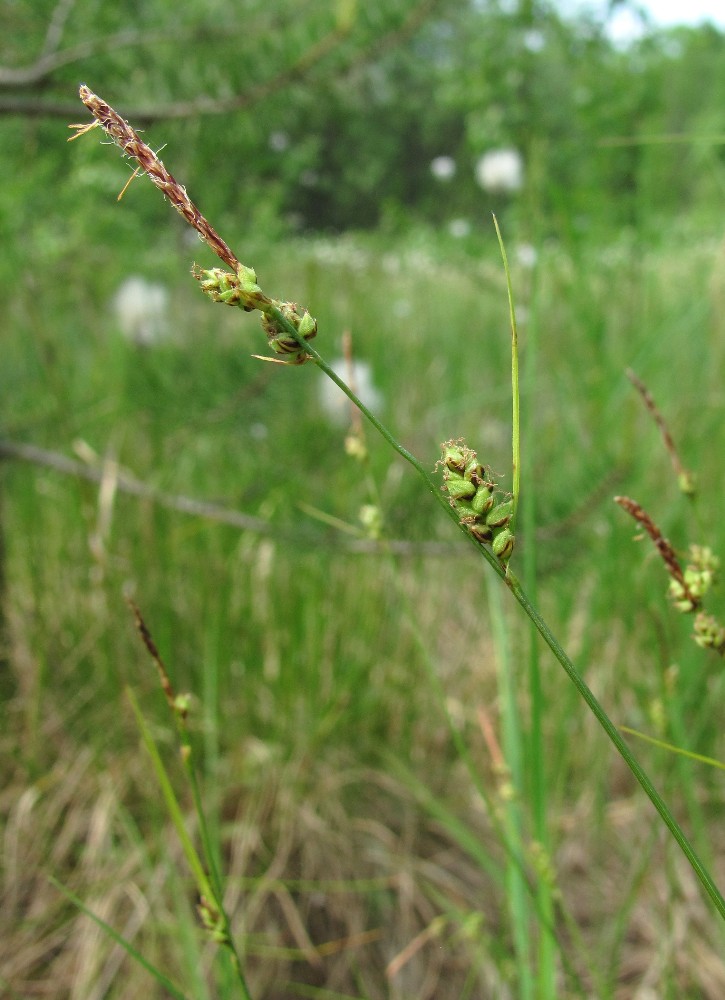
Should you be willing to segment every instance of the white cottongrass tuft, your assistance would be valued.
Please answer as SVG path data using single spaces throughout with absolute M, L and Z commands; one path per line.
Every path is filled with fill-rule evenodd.
M 471 224 L 469 220 L 464 218 L 456 218 L 451 220 L 448 225 L 448 231 L 451 236 L 458 239 L 464 238 L 470 235 L 471 231 Z
M 475 173 L 477 184 L 489 193 L 513 193 L 518 191 L 522 188 L 524 180 L 524 167 L 522 155 L 515 148 L 503 148 L 487 152 L 476 162 Z
M 340 378 L 347 383 L 366 406 L 374 412 L 381 410 L 383 401 L 382 395 L 373 382 L 371 367 L 367 362 L 356 360 L 350 365 L 343 357 L 331 361 L 331 367 Z M 318 398 L 321 408 L 331 422 L 339 426 L 343 426 L 349 423 L 352 404 L 345 394 L 326 376 L 321 376 L 318 389 Z
M 514 254 L 517 261 L 521 267 L 527 270 L 531 269 L 536 265 L 538 258 L 538 254 L 536 249 L 532 244 L 526 243 L 521 243 L 514 246 Z
M 285 131 L 280 130 L 271 132 L 268 138 L 268 142 L 269 148 L 275 152 L 283 152 L 287 150 L 290 144 L 290 137 Z
M 434 158 L 430 164 L 430 171 L 435 178 L 440 181 L 449 181 L 456 175 L 456 164 L 454 159 L 449 156 L 442 155 Z
M 131 276 L 121 284 L 113 300 L 113 311 L 119 328 L 125 338 L 139 346 L 150 346 L 167 338 L 169 334 L 168 310 L 170 303 L 169 289 L 160 284 L 149 282 L 141 276 Z
M 539 29 L 530 29 L 524 33 L 523 40 L 524 49 L 532 53 L 538 53 L 544 50 L 546 43 L 546 37 Z

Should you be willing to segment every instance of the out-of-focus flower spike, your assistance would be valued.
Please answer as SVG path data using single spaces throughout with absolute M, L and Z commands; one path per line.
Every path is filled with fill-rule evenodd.
M 448 495 L 451 505 L 458 514 L 460 522 L 479 544 L 490 545 L 494 554 L 504 566 L 508 562 L 514 547 L 514 536 L 508 527 L 512 514 L 513 504 L 510 496 L 498 490 L 490 470 L 479 462 L 475 451 L 469 448 L 462 439 L 445 442 L 442 446 L 442 456 L 435 468 L 442 466 L 443 490 Z
M 703 648 L 710 648 L 716 651 L 721 656 L 725 655 L 725 628 L 719 624 L 713 616 L 700 612 L 696 617 L 694 624 L 694 639 L 697 644 Z

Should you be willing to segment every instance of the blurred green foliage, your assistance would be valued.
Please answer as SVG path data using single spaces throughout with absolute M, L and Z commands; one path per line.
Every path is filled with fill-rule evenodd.
M 87 139 L 68 149 L 62 141 L 64 125 L 87 114 L 75 97 L 81 79 L 145 131 L 149 143 L 167 143 L 172 168 L 220 228 L 260 229 L 273 238 L 288 231 L 339 231 L 380 226 L 396 231 L 418 221 L 441 228 L 460 218 L 480 235 L 492 209 L 524 220 L 535 212 L 544 232 L 565 238 L 647 222 L 656 233 L 662 221 L 689 211 L 711 218 L 725 188 L 720 112 L 725 100 L 725 37 L 712 27 L 652 33 L 624 48 L 611 42 L 604 24 L 592 18 L 563 19 L 550 4 L 528 0 L 518 3 L 435 0 L 392 0 L 382 6 L 342 0 L 314 3 L 215 0 L 209 4 L 183 7 L 161 0 L 135 4 L 5 2 L 0 5 L 5 28 L 0 46 L 0 166 L 0 217 L 11 240 L 5 255 L 4 278 L 20 265 L 64 266 L 81 243 L 123 242 L 124 220 L 113 202 L 128 173 Z M 526 165 L 526 196 L 516 200 L 483 192 L 475 182 L 474 165 L 487 150 L 504 147 L 519 149 Z M 159 199 L 136 199 L 133 224 L 151 227 L 156 235 L 146 248 L 153 256 L 173 225 Z M 436 179 L 429 166 L 439 156 L 451 157 L 456 173 L 447 180 Z
M 321 422 L 310 371 L 273 373 L 247 356 L 265 348 L 256 323 L 204 301 L 184 272 L 195 255 L 211 262 L 209 253 L 146 182 L 134 182 L 120 207 L 115 200 L 130 172 L 115 151 L 99 147 L 97 131 L 67 147 L 67 123 L 86 118 L 75 91 L 80 77 L 146 130 L 148 141 L 169 143 L 163 158 L 241 258 L 257 268 L 264 291 L 302 301 L 318 318 L 328 357 L 336 353 L 341 330 L 353 328 L 356 352 L 371 362 L 387 402 L 383 416 L 417 455 L 437 456 L 439 441 L 463 433 L 502 470 L 508 461 L 507 307 L 489 210 L 507 213 L 505 235 L 514 261 L 522 241 L 534 242 L 546 269 L 532 298 L 528 268 L 518 260 L 514 285 L 548 345 L 536 385 L 536 475 L 542 477 L 544 520 L 559 523 L 590 495 L 598 505 L 612 475 L 626 476 L 642 456 L 632 420 L 621 421 L 623 369 L 632 364 L 664 399 L 675 367 L 680 402 L 703 392 L 700 353 L 691 348 L 695 331 L 718 353 L 722 262 L 710 278 L 725 178 L 715 128 L 723 93 L 723 36 L 708 28 L 651 35 L 621 50 L 593 20 L 563 21 L 546 4 L 472 4 L 396 0 L 379 10 L 352 4 L 205 4 L 203 14 L 160 2 L 121 8 L 82 1 L 61 7 L 68 17 L 55 48 L 74 55 L 14 98 L 26 111 L 2 117 L 0 210 L 7 239 L 0 262 L 0 288 L 8 328 L 0 377 L 3 434 L 66 452 L 77 437 L 102 454 L 110 448 L 139 476 L 165 489 L 218 499 L 304 536 L 310 526 L 296 508 L 296 497 L 345 519 L 366 499 L 357 468 L 337 459 L 342 434 Z M 134 271 L 166 282 L 175 337 L 149 355 L 115 338 L 109 303 L 121 280 Z M 389 455 L 373 453 L 390 532 L 403 538 L 431 539 L 440 529 L 414 478 L 389 471 Z M 60 6 L 6 2 L 5 68 L 35 65 Z M 475 183 L 474 164 L 485 151 L 509 146 L 523 151 L 528 182 L 519 196 L 488 195 Z M 556 541 L 551 568 L 592 554 L 596 542 L 589 527 Z M 286 231 L 352 228 L 378 231 L 306 246 L 281 238 Z M 429 165 L 438 155 L 452 158 L 458 170 L 447 182 L 434 177 Z M 613 580 L 601 593 L 619 592 L 620 561 L 603 539 Z M 720 421 L 718 405 L 684 423 L 696 438 L 703 420 Z M 643 503 L 669 481 L 647 482 L 649 465 L 640 470 Z M 211 105 L 187 118 L 163 117 L 202 98 Z M 458 240 L 446 227 L 455 217 L 472 221 L 469 235 Z M 689 134 L 688 142 L 644 143 L 643 137 Z M 623 622 L 637 605 L 627 591 L 616 611 Z M 562 439 L 568 442 L 566 476 L 548 474 L 561 459 Z M 706 372 L 717 401 L 719 369 L 714 354 Z M 244 108 L 217 115 L 218 106 L 239 98 Z M 283 470 L 259 483 L 258 468 Z M 172 559 L 154 564 L 164 580 Z M 702 454 L 703 476 L 716 475 Z M 321 470 L 319 455 L 336 454 Z
M 131 171 L 96 131 L 68 147 L 66 124 L 87 119 L 76 90 L 83 80 L 140 128 L 196 202 L 270 294 L 304 302 L 320 322 L 319 349 L 332 359 L 345 329 L 383 396 L 381 415 L 405 445 L 433 467 L 442 440 L 463 434 L 507 484 L 510 449 L 509 333 L 505 283 L 489 211 L 502 215 L 519 311 L 530 434 L 524 436 L 537 524 L 514 557 L 536 550 L 543 611 L 594 687 L 623 722 L 721 757 L 722 678 L 665 603 L 666 575 L 609 498 L 624 491 L 642 501 L 678 548 L 695 539 L 725 552 L 720 512 L 725 279 L 720 219 L 725 185 L 719 130 L 725 87 L 724 36 L 709 28 L 653 34 L 623 50 L 591 19 L 563 20 L 543 1 L 394 0 L 364 5 L 353 0 L 212 0 L 201 5 L 0 0 L 0 225 L 0 300 L 5 321 L 0 369 L 0 434 L 110 469 L 103 486 L 14 461 L 0 463 L 4 589 L 1 653 L 9 662 L 7 732 L 18 787 L 90 745 L 109 774 L 126 772 L 136 745 L 119 697 L 125 682 L 144 688 L 153 718 L 167 717 L 120 594 L 134 592 L 180 688 L 197 692 L 208 783 L 240 801 L 280 761 L 291 761 L 304 817 L 317 781 L 327 803 L 338 803 L 314 768 L 379 765 L 391 749 L 421 770 L 432 793 L 459 809 L 471 796 L 455 769 L 450 740 L 387 563 L 345 548 L 346 537 L 309 511 L 353 526 L 369 494 L 359 466 L 344 453 L 345 428 L 326 419 L 314 365 L 282 370 L 249 357 L 265 348 L 257 318 L 208 303 L 188 275 L 190 261 L 216 262 L 144 179 L 115 201 Z M 414 475 L 371 434 L 370 465 L 390 535 L 412 544 L 398 571 L 464 734 L 488 774 L 477 707 L 496 703 L 491 627 L 478 567 Z M 545 726 L 552 813 L 560 808 L 571 837 L 597 832 L 613 785 L 611 759 L 555 664 L 544 662 Z M 169 339 L 145 349 L 121 337 L 110 301 L 129 273 L 163 284 L 169 294 Z M 687 466 L 696 469 L 704 498 L 696 538 L 688 501 L 678 495 L 656 431 L 622 373 L 635 367 L 667 415 Z M 210 500 L 268 522 L 268 532 L 240 531 L 113 490 L 113 464 L 162 492 Z M 507 147 L 523 154 L 526 184 L 516 196 L 485 193 L 475 179 L 480 156 Z M 633 842 L 618 826 L 580 868 L 600 879 L 599 857 L 628 856 L 607 885 L 626 885 Z M 366 772 L 349 794 L 352 814 L 380 815 L 379 796 Z M 618 974 L 596 909 L 589 921 L 607 982 Z M 719 802 L 708 774 L 694 782 L 689 815 L 702 833 L 697 802 Z M 527 633 L 512 616 L 509 635 L 518 678 L 526 655 Z M 37 936 L 8 905 L 5 935 Z M 491 923 L 502 969 L 512 965 L 494 908 Z M 303 852 L 318 841 L 302 824 L 300 874 L 317 873 Z M 439 156 L 456 167 L 447 180 L 430 169 Z M 325 874 L 341 843 L 335 815 L 335 850 L 321 849 Z M 414 548 L 425 541 L 452 548 L 431 556 Z M 120 977 L 109 997 L 139 994 Z M 42 955 L 27 961 L 30 971 L 55 969 Z M 666 780 L 690 791 L 667 759 Z M 593 801 L 572 820 L 577 796 Z M 319 939 L 343 938 L 337 924 Z M 62 842 L 52 821 L 47 843 Z M 266 831 L 259 870 L 268 864 Z

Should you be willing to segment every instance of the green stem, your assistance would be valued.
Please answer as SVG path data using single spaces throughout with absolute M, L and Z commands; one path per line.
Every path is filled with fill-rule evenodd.
M 725 920 L 725 900 L 688 839 L 646 773 L 630 750 L 619 732 L 535 607 L 530 602 L 514 574 L 503 568 L 488 549 L 476 541 L 463 525 L 458 525 L 466 536 L 476 546 L 498 575 L 504 580 L 522 609 L 528 616 L 611 741 L 672 834 L 721 917 Z M 319 366 L 349 398 L 398 454 L 413 466 L 450 517 L 458 524 L 456 512 L 451 508 L 433 477 L 415 457 L 403 447 L 322 358 L 284 317 L 274 308 L 275 316 Z
M 253 1000 L 245 977 L 243 964 L 235 943 L 228 913 L 225 907 L 222 882 L 216 861 L 216 854 L 209 829 L 191 753 L 192 749 L 186 725 L 178 724 L 183 748 L 188 752 L 181 754 L 191 791 L 198 823 L 203 852 L 209 873 L 209 878 L 213 893 L 211 899 L 221 919 L 223 934 L 223 946 L 238 982 L 242 993 L 242 1000 Z
M 131 689 L 127 687 L 127 694 L 145 745 L 158 779 L 167 810 L 175 828 L 196 883 L 199 894 L 213 906 L 221 921 L 222 935 L 221 944 L 227 955 L 239 983 L 243 1000 L 252 1000 L 243 969 L 242 961 L 235 945 L 228 915 L 224 906 L 221 880 L 215 864 L 213 848 L 207 825 L 199 788 L 192 762 L 192 748 L 187 728 L 178 713 L 174 713 L 181 744 L 184 769 L 189 781 L 200 830 L 204 856 L 209 872 L 208 876 L 186 826 L 183 814 L 168 774 L 150 730 Z
M 438 503 L 442 506 L 448 516 L 461 528 L 458 515 L 451 506 L 440 488 L 439 484 L 416 457 L 397 441 L 391 433 L 314 348 L 300 336 L 293 324 L 288 321 L 278 309 L 271 307 L 268 311 L 273 315 L 278 323 L 297 340 L 300 345 L 322 371 L 336 384 L 396 452 L 417 471 Z M 487 553 L 490 557 L 490 562 L 503 578 L 503 572 L 494 556 Z M 464 527 L 462 529 L 467 536 L 471 537 Z
M 505 246 L 496 216 L 492 216 L 503 261 L 507 287 L 512 344 L 512 500 L 513 504 L 511 520 L 509 526 L 511 531 L 514 535 L 520 490 L 521 465 L 520 458 L 520 399 L 518 345 L 518 337 L 512 285 L 510 271 Z
M 537 630 L 565 671 L 580 695 L 592 712 L 667 826 L 720 915 L 725 919 L 725 900 L 685 834 L 660 795 L 598 700 L 579 673 L 537 610 L 528 599 L 515 576 L 509 572 L 506 577 L 506 582 L 514 597 L 533 623 Z
M 512 842 L 521 845 L 525 843 L 524 820 L 522 805 L 524 790 L 524 741 L 516 689 L 517 681 L 501 595 L 501 589 L 493 578 L 486 576 L 486 584 L 488 589 L 492 636 L 494 644 L 504 763 L 508 770 L 514 794 L 505 798 L 501 805 L 503 814 L 502 821 Z M 534 995 L 531 954 L 532 948 L 527 890 L 528 886 L 524 873 L 509 856 L 506 867 L 507 903 L 509 910 L 519 978 L 519 991 L 521 1000 L 530 1000 Z M 538 879 L 536 901 L 540 898 L 539 887 L 543 879 Z

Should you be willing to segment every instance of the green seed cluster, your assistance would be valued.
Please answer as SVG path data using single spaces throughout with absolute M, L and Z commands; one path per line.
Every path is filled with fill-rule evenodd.
M 262 326 L 268 338 L 268 345 L 278 354 L 288 355 L 288 363 L 303 363 L 309 356 L 298 342 L 280 322 L 279 318 L 274 312 L 265 310 L 262 317 Z M 317 330 L 317 322 L 307 310 L 301 309 L 295 302 L 280 302 L 274 301 L 273 305 L 276 311 L 293 326 L 305 340 L 309 340 L 316 336 Z
M 236 274 L 224 270 L 220 268 L 204 269 L 194 266 L 191 273 L 199 282 L 203 292 L 209 296 L 213 301 L 250 311 L 262 307 L 270 302 L 258 285 L 255 271 L 241 264 Z
M 479 462 L 475 451 L 467 447 L 462 439 L 445 442 L 442 446 L 442 459 L 436 464 L 443 469 L 443 491 L 448 495 L 450 504 L 457 512 L 461 524 L 465 526 L 477 541 L 490 545 L 492 551 L 502 563 L 508 562 L 514 547 L 514 536 L 509 527 L 513 512 L 513 503 L 510 495 L 498 490 L 490 470 Z
M 671 579 L 668 592 L 674 606 L 679 612 L 686 614 L 697 611 L 693 626 L 694 641 L 703 648 L 714 649 L 720 656 L 725 656 L 725 629 L 715 617 L 701 610 L 702 601 L 717 581 L 720 562 L 709 547 L 693 544 L 689 548 L 690 561 L 682 574 L 682 580 Z
M 712 615 L 701 612 L 695 618 L 693 629 L 694 635 L 694 640 L 700 647 L 713 649 L 722 656 L 725 655 L 725 630 Z
M 693 544 L 689 546 L 690 562 L 684 570 L 682 582 L 672 578 L 669 585 L 669 596 L 677 610 L 683 613 L 688 613 L 697 609 L 704 597 L 716 582 L 720 561 L 707 546 Z
M 218 268 L 208 269 L 194 268 L 192 272 L 203 290 L 213 301 L 250 311 L 258 308 L 262 313 L 262 326 L 268 339 L 268 345 L 275 353 L 287 356 L 287 363 L 299 364 L 307 360 L 308 355 L 284 325 L 283 321 L 287 321 L 306 341 L 311 339 L 317 334 L 317 322 L 307 310 L 301 309 L 295 302 L 284 302 L 272 299 L 265 295 L 257 283 L 257 276 L 252 268 L 240 265 L 236 274 Z

